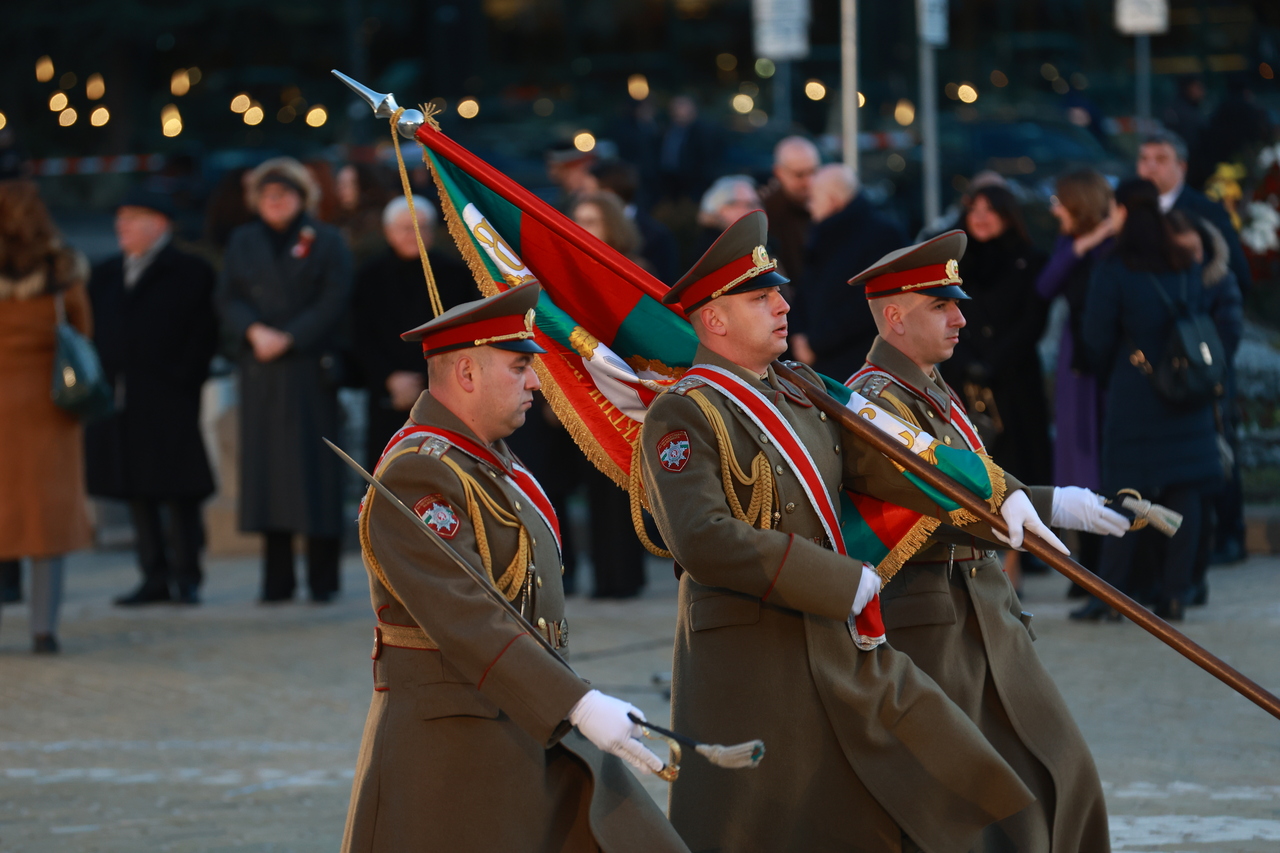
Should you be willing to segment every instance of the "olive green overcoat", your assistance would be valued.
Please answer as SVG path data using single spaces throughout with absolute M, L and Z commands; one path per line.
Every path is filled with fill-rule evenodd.
M 1101 785 L 1091 753 L 1055 684 L 1035 653 L 1030 623 L 997 557 L 997 544 L 943 525 L 914 559 L 906 563 L 882 590 L 882 612 L 890 645 L 909 656 L 967 714 L 1036 796 L 1036 804 L 989 827 L 974 850 L 1069 853 L 1105 853 L 1110 847 L 1106 810 Z M 873 402 L 923 428 L 937 439 L 957 447 L 967 446 L 962 431 L 952 424 L 953 394 L 935 370 L 931 378 L 883 338 L 877 338 L 868 356 L 868 366 L 877 369 L 860 373 L 850 386 Z M 1052 509 L 1052 487 L 1032 487 L 1029 491 L 1038 513 L 1048 522 Z
M 589 686 L 550 655 L 386 499 L 370 492 L 361 510 L 361 540 L 380 640 L 375 644 L 374 693 L 363 737 L 343 842 L 343 853 L 453 851 L 615 851 L 633 853 L 688 850 L 660 811 L 619 758 L 603 754 L 567 723 L 566 716 Z M 567 631 L 558 544 L 546 522 L 505 476 L 515 459 L 501 441 L 493 447 L 505 471 L 420 434 L 399 440 L 387 453 L 376 475 L 405 503 L 426 515 L 444 539 L 478 571 L 485 573 L 462 479 L 446 462 L 451 460 L 528 533 L 528 581 L 519 583 L 513 604 L 566 655 Z M 518 550 L 519 528 L 502 524 L 486 509 L 483 522 L 494 575 L 500 582 Z M 412 423 L 445 428 L 481 442 L 448 408 L 424 392 L 410 413 Z
M 768 750 L 758 769 L 729 771 L 690 757 L 670 792 L 670 818 L 692 851 L 731 853 L 790 851 L 859 851 L 898 853 L 907 837 L 930 853 L 960 853 L 970 848 L 986 825 L 1022 810 L 1032 795 L 970 719 L 904 655 L 887 645 L 866 653 L 855 648 L 845 623 L 861 576 L 860 562 L 830 551 L 817 513 L 775 447 L 737 406 L 706 384 L 696 389 L 687 378 L 651 405 L 641 434 L 644 484 L 659 529 L 682 570 L 672 684 L 674 728 L 703 741 L 729 744 L 762 737 Z M 833 500 L 842 484 L 933 515 L 940 512 L 883 457 L 865 448 L 770 371 L 764 380 L 701 347 L 696 360 L 730 370 L 768 395 L 808 449 Z M 764 452 L 777 480 L 772 529 L 760 529 L 734 517 L 723 489 L 719 445 L 693 394 L 701 392 L 721 416 L 738 462 L 747 471 L 757 453 Z M 687 442 L 687 457 L 664 452 L 675 440 Z M 740 502 L 746 507 L 751 490 L 736 486 Z

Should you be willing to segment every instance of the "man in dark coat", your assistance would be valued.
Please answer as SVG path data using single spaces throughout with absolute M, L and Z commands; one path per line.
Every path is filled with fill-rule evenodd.
M 294 595 L 293 536 L 302 533 L 307 539 L 309 592 L 314 603 L 329 602 L 339 588 L 340 537 L 344 522 L 342 500 L 343 463 L 323 444 L 322 437 L 336 435 L 340 424 L 337 390 L 340 379 L 341 330 L 351 287 L 351 255 L 338 229 L 315 220 L 307 211 L 315 206 L 320 192 L 304 166 L 290 158 L 274 158 L 249 173 L 251 204 L 260 217 L 232 232 L 217 292 L 225 330 L 236 345 L 240 385 L 240 529 L 265 534 L 263 602 L 286 602 Z
M 847 377 L 861 366 L 876 335 L 875 323 L 865 300 L 846 286 L 849 270 L 866 268 L 885 253 L 908 243 L 905 235 L 896 225 L 879 215 L 858 191 L 858 181 L 846 165 L 832 164 L 822 168 L 812 177 L 810 211 L 814 221 L 806 251 L 805 274 L 796 286 L 796 305 L 792 313 L 792 353 L 822 373 L 837 379 Z
M 115 229 L 122 252 L 94 267 L 89 284 L 94 320 L 94 339 L 105 370 L 115 389 L 116 411 L 108 417 L 88 426 L 86 433 L 87 478 L 90 495 L 129 501 L 143 583 L 133 592 L 116 599 L 116 605 L 137 605 L 170 600 L 195 605 L 201 580 L 200 554 L 204 539 L 200 505 L 215 489 L 199 426 L 201 392 L 217 342 L 217 322 L 212 300 L 215 273 L 206 261 L 171 245 L 171 207 L 167 196 L 135 190 L 116 211 Z
M 798 280 L 804 273 L 804 251 L 812 221 L 808 208 L 812 180 L 822 163 L 818 149 L 810 140 L 802 136 L 789 136 L 778 142 L 774 149 L 773 177 L 760 192 L 763 208 L 768 217 L 771 239 L 776 249 L 776 257 L 784 274 L 793 280 Z
M 1187 184 L 1187 149 L 1185 143 L 1173 133 L 1165 131 L 1147 136 L 1140 146 L 1136 170 L 1138 176 L 1155 184 L 1160 194 L 1160 207 L 1163 214 L 1176 207 L 1210 223 L 1226 238 L 1229 255 L 1228 263 L 1243 294 L 1248 295 L 1252 286 L 1251 270 L 1237 233 L 1225 209 L 1220 205 Z
M 414 196 L 414 214 L 403 196 L 392 200 L 382 211 L 383 230 L 389 249 L 359 269 L 352 299 L 352 356 L 358 365 L 367 391 L 366 461 L 370 466 L 376 462 L 390 437 L 404 424 L 414 403 L 426 387 L 426 365 L 419 346 L 399 339 L 406 317 L 432 317 L 432 307 L 413 227 L 415 214 L 444 310 L 479 297 L 479 292 L 468 270 L 459 262 L 432 250 L 437 212 L 430 202 L 420 196 Z

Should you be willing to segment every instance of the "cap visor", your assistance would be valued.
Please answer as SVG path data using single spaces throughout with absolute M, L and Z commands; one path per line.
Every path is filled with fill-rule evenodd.
M 495 348 L 513 352 L 539 354 L 548 352 L 532 338 L 528 339 L 497 342 L 488 345 Z

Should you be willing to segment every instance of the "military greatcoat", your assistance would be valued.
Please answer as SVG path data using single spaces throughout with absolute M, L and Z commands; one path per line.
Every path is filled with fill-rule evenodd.
M 772 443 L 737 405 L 711 387 L 687 378 L 651 405 L 641 434 L 644 483 L 655 519 L 682 572 L 672 683 L 674 728 L 703 741 L 728 744 L 762 737 L 768 750 L 758 769 L 726 771 L 691 758 L 670 791 L 670 818 L 692 850 L 740 853 L 787 851 L 867 851 L 894 853 L 904 848 L 904 834 L 929 853 L 966 851 L 986 825 L 1020 811 L 1032 801 L 1030 792 L 972 722 L 906 656 L 886 645 L 867 653 L 856 649 L 845 624 L 861 577 L 860 562 L 831 551 L 816 510 Z M 701 347 L 696 360 L 731 371 L 768 397 L 808 449 L 833 500 L 843 484 L 936 516 L 939 511 L 883 457 L 858 443 L 771 371 L 762 378 Z M 716 430 L 696 400 L 698 394 L 715 408 L 738 464 L 748 471 L 755 455 L 763 452 L 777 483 L 770 529 L 738 519 L 726 497 Z M 746 507 L 751 490 L 736 485 L 738 501 Z M 684 453 L 667 453 L 676 441 Z
M 888 642 L 931 676 L 953 701 L 970 717 L 1036 796 L 1036 804 L 988 828 L 976 849 L 1096 853 L 1110 849 L 1106 810 L 1100 782 L 1090 751 L 1056 687 L 1033 648 L 1029 614 L 1024 614 L 1017 596 L 1002 569 L 993 543 L 943 524 L 917 555 L 903 566 L 882 591 L 882 611 Z M 952 408 L 961 406 L 937 372 L 928 377 L 906 356 L 882 338 L 875 339 L 867 364 L 850 386 L 875 404 L 914 423 L 940 440 L 957 447 L 966 447 L 965 430 L 952 423 Z M 1028 490 L 1039 515 L 1047 521 L 1052 511 L 1052 487 L 1034 487 Z
M 603 754 L 565 721 L 588 686 L 537 643 L 385 498 L 370 492 L 360 514 L 361 541 L 377 623 L 374 657 L 374 694 L 363 737 L 342 849 L 346 853 L 422 851 L 623 851 L 687 851 L 656 805 L 619 758 Z M 512 602 L 565 655 L 567 638 L 558 544 L 546 521 L 508 478 L 515 460 L 502 441 L 492 446 L 499 465 L 488 464 L 432 437 L 410 434 L 389 448 L 376 475 L 405 503 L 413 508 L 473 567 L 504 585 L 508 571 L 518 572 Z M 446 407 L 425 391 L 410 413 L 412 423 L 443 428 L 480 444 L 479 439 Z M 468 488 L 477 506 L 490 501 L 501 513 L 482 508 L 483 546 L 469 512 Z M 527 538 L 526 562 L 518 559 L 522 526 Z M 488 550 L 490 569 L 480 554 Z

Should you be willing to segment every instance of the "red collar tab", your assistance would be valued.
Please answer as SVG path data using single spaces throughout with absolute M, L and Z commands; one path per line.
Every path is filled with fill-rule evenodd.
M 777 261 L 769 257 L 763 245 L 758 245 L 750 254 L 737 259 L 716 270 L 688 286 L 685 290 L 680 301 L 681 307 L 687 314 L 702 303 L 728 293 L 741 284 L 764 273 L 776 270 Z
M 524 314 L 504 315 L 444 328 L 437 333 L 424 335 L 421 342 L 424 354 L 431 355 L 448 350 L 466 347 L 477 347 L 505 341 L 530 339 L 534 337 L 535 309 L 530 309 Z
M 927 265 L 903 271 L 888 273 L 874 278 L 866 282 L 866 298 L 871 299 L 940 287 L 962 284 L 957 261 L 953 259 L 944 263 Z

